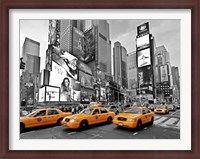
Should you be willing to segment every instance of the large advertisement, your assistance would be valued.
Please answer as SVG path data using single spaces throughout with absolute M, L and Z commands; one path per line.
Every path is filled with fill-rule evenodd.
M 83 32 L 74 27 L 73 28 L 73 47 L 72 54 L 81 60 L 83 60 L 82 57 L 83 57 L 85 53 L 84 52 L 84 36 Z
M 96 36 L 97 32 L 96 34 L 96 28 L 94 27 L 89 30 L 85 32 L 85 53 L 83 57 L 84 60 L 82 60 L 86 63 L 87 63 L 94 60 L 95 58 L 95 53 L 96 47 L 95 43 L 96 45 L 96 39 L 95 41 L 97 34 Z
M 46 101 L 59 101 L 59 88 L 54 87 L 46 86 Z
M 150 42 L 149 35 L 148 33 L 147 35 L 140 37 L 136 39 L 137 50 L 138 50 L 149 47 L 150 46 Z
M 101 101 L 105 101 L 106 99 L 106 89 L 102 87 L 100 89 L 100 99 Z
M 60 66 L 60 65 L 53 61 L 52 62 L 52 71 L 50 73 L 49 85 L 53 86 L 60 87 L 60 101 L 79 101 L 80 99 L 80 82 L 76 81 L 75 79 L 70 77 L 64 68 Z
M 161 78 L 161 82 L 165 82 L 168 81 L 168 72 L 167 65 L 162 65 L 164 66 L 160 66 L 160 72 Z
M 60 55 L 54 52 L 52 54 L 52 60 L 54 61 L 63 68 L 65 69 L 65 73 L 68 74 L 66 75 L 77 80 L 78 71 L 77 64 L 78 59 L 69 53 L 68 52 L 64 52 Z M 53 63 L 52 66 L 52 72 L 54 68 L 53 67 Z
M 79 69 L 80 70 L 88 73 L 88 74 L 92 75 L 92 69 L 87 65 L 79 60 L 78 59 L 78 64 L 77 65 Z
M 87 63 L 94 60 L 95 58 L 96 39 L 95 41 L 96 34 L 96 28 L 94 27 L 84 33 L 79 30 L 78 29 L 74 27 L 73 30 L 73 47 L 72 54 L 85 63 Z
M 81 71 L 79 71 L 79 78 L 81 83 L 81 87 L 82 86 L 86 88 L 90 88 L 93 89 L 93 77 Z
M 49 27 L 48 38 L 49 44 L 55 44 L 56 38 L 56 20 L 49 20 Z
M 150 52 L 150 48 L 148 48 L 137 52 L 138 62 L 138 66 L 139 68 L 142 67 L 149 65 L 151 65 L 151 59 Z
M 144 86 L 153 85 L 153 71 L 151 66 L 149 66 L 142 68 L 138 69 L 138 83 L 140 86 L 140 87 Z

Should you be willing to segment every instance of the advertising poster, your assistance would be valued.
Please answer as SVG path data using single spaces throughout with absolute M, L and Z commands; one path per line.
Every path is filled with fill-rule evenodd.
M 77 66 L 79 70 L 86 72 L 91 75 L 92 75 L 92 69 L 87 65 L 79 60 L 78 61 Z
M 54 87 L 46 86 L 46 101 L 59 101 L 59 88 Z
M 85 54 L 83 56 L 83 60 L 86 64 L 87 63 L 94 60 L 95 58 L 95 52 L 96 44 L 95 46 L 96 42 L 95 38 L 96 34 L 96 28 L 94 27 L 92 28 L 86 32 L 84 33 L 85 37 Z
M 44 102 L 45 100 L 45 87 L 41 88 L 39 90 L 39 102 Z
M 168 74 L 167 65 L 163 65 L 165 66 L 160 66 L 160 72 L 161 78 L 161 82 L 165 82 L 168 81 Z
M 52 53 L 52 60 L 62 67 L 63 68 L 64 68 L 67 75 L 68 76 L 77 80 L 78 71 L 77 64 L 78 59 L 69 53 L 67 52 L 63 52 L 62 55 L 60 55 L 56 53 Z M 53 68 L 53 63 L 52 66 L 52 71 L 54 71 Z
M 56 38 L 56 20 L 49 20 L 49 27 L 48 38 L 49 44 L 55 44 Z
M 146 49 L 145 49 L 137 52 L 138 58 L 138 66 L 139 68 L 142 67 L 149 65 L 151 65 L 150 50 L 150 48 Z
M 137 50 L 139 50 L 150 46 L 150 42 L 149 35 L 148 33 L 147 35 L 140 37 L 136 39 Z
M 83 57 L 85 53 L 84 50 L 84 36 L 83 32 L 74 27 L 73 28 L 73 47 L 72 51 L 73 55 L 77 57 L 79 59 L 83 61 L 82 57 Z
M 100 89 L 100 99 L 101 101 L 105 101 L 106 99 L 106 89 L 102 87 Z
M 149 22 L 145 23 L 137 27 L 137 33 L 138 35 L 145 34 L 149 33 L 149 23 L 147 23 Z
M 142 68 L 138 69 L 138 79 L 140 86 L 145 86 L 154 84 L 153 83 L 153 71 L 151 66 L 149 66 Z
M 80 77 L 81 86 L 86 87 L 84 88 L 89 88 L 93 89 L 93 77 L 81 71 L 79 71 L 79 79 Z

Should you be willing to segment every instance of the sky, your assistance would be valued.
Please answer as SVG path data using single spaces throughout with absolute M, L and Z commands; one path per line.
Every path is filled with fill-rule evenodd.
M 163 45 L 164 45 L 167 50 L 170 54 L 171 65 L 174 66 L 178 66 L 180 70 L 180 20 L 163 20 L 159 19 L 155 20 L 147 20 L 143 19 L 141 20 L 137 20 L 133 19 L 135 20 L 108 20 L 110 31 L 110 35 L 111 45 L 112 43 L 111 51 L 113 51 L 113 46 L 116 41 L 120 41 L 121 45 L 125 47 L 128 53 L 133 52 L 131 51 L 136 51 L 136 36 L 137 26 L 138 26 L 146 22 L 149 22 L 150 33 L 154 36 L 156 45 L 156 47 Z M 20 20 L 20 48 L 22 49 L 23 44 L 25 39 L 25 37 L 27 37 L 40 43 L 41 70 L 42 68 L 43 70 L 44 66 L 46 52 L 48 45 L 48 20 Z

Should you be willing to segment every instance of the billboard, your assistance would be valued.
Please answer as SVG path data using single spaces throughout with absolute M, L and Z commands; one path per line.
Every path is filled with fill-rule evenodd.
M 83 57 L 83 61 L 86 63 L 87 63 L 94 60 L 95 58 L 96 43 L 96 39 L 95 41 L 97 35 L 96 31 L 96 27 L 94 27 L 84 33 L 85 35 L 85 53 Z
M 148 48 L 137 52 L 138 62 L 138 66 L 139 68 L 142 67 L 149 65 L 151 65 L 151 59 L 150 52 L 150 48 Z
M 54 87 L 46 86 L 46 101 L 59 101 L 59 90 L 61 90 L 57 87 Z
M 138 69 L 138 83 L 140 86 L 140 87 L 149 85 L 153 85 L 153 70 L 151 66 L 148 66 Z
M 91 75 L 92 75 L 92 69 L 87 65 L 79 60 L 77 64 L 79 70 L 83 71 Z
M 146 48 L 150 46 L 150 41 L 149 34 L 146 35 L 138 38 L 137 37 L 136 42 L 137 50 L 142 50 L 140 49 Z
M 55 44 L 56 40 L 56 20 L 49 20 L 49 25 L 48 40 L 49 44 Z
M 74 27 L 73 28 L 73 42 L 72 46 L 73 44 L 72 49 L 73 47 L 72 52 L 72 54 L 81 60 L 83 60 L 82 57 L 83 57 L 85 53 L 84 52 L 84 36 L 83 32 Z
M 92 76 L 85 73 L 81 71 L 79 71 L 79 78 L 81 83 L 81 87 L 82 86 L 86 88 L 90 88 L 93 89 L 93 77 Z
M 76 28 L 74 26 L 73 29 L 73 45 L 72 54 L 85 63 L 87 63 L 94 60 L 95 59 L 96 41 L 95 39 L 96 35 L 96 28 L 94 27 L 89 30 L 88 30 L 84 33 Z
M 137 27 L 137 35 L 146 34 L 150 33 L 149 32 L 149 23 L 147 23 L 149 22 L 145 23 Z
M 45 87 L 41 88 L 39 90 L 39 102 L 44 102 L 45 100 Z
M 102 87 L 100 89 L 100 99 L 101 101 L 105 101 L 106 99 L 106 89 Z
M 65 68 L 65 71 L 67 75 L 68 76 L 77 80 L 78 72 L 77 63 L 78 59 L 69 53 L 68 52 L 64 52 L 60 55 L 56 53 L 52 53 L 52 60 L 62 67 L 64 70 Z M 52 65 L 52 69 L 51 73 L 53 70 L 53 63 Z
M 160 66 L 160 74 L 161 82 L 167 82 L 168 80 L 168 72 L 167 65 L 162 65 L 164 66 Z

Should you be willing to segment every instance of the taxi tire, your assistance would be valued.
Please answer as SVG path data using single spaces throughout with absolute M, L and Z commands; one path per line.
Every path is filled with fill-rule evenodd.
M 80 125 L 80 129 L 83 130 L 84 130 L 88 127 L 88 123 L 87 120 L 82 120 L 84 121 L 81 121 Z
M 117 111 L 114 113 L 117 115 L 120 113 Z
M 24 124 L 22 123 L 20 123 L 20 133 L 24 132 L 25 128 Z
M 143 129 L 142 128 L 142 121 L 140 119 L 137 124 L 137 125 L 136 129 L 139 130 Z
M 152 116 L 150 123 L 149 124 L 150 126 L 153 125 L 154 119 Z
M 57 125 L 59 126 L 63 125 L 61 123 L 63 119 L 61 118 L 57 120 Z
M 112 117 L 110 115 L 107 119 L 107 123 L 111 123 L 112 121 Z

